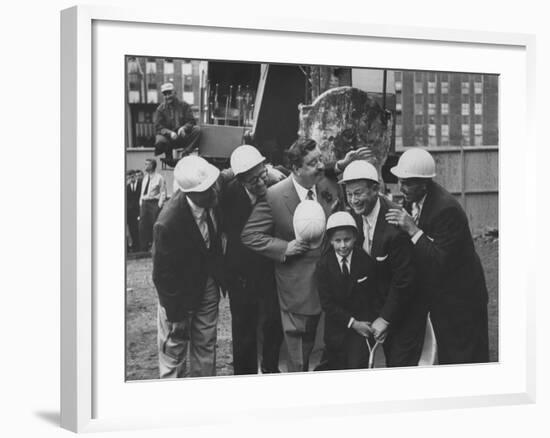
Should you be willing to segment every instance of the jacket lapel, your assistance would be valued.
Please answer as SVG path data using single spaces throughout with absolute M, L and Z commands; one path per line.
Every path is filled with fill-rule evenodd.
M 291 176 L 286 179 L 286 184 L 287 186 L 283 192 L 284 200 L 285 204 L 287 207 L 292 217 L 297 206 L 301 202 L 292 181 Z

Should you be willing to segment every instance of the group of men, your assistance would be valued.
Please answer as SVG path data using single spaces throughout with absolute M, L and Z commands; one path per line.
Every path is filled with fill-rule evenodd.
M 155 159 L 149 158 L 145 162 L 145 175 L 139 170 L 134 170 L 129 172 L 126 184 L 126 205 L 127 213 L 126 217 L 128 236 L 128 250 L 133 252 L 142 251 L 149 251 L 152 244 L 152 232 L 154 223 L 167 198 L 167 192 L 165 180 L 161 174 L 156 171 L 157 167 L 157 163 Z
M 289 173 L 288 177 L 265 165 L 265 160 L 253 146 L 239 146 L 231 156 L 231 171 L 220 171 L 201 157 L 189 155 L 180 160 L 173 171 L 177 190 L 160 213 L 153 231 L 153 278 L 158 294 L 158 344 L 160 377 L 210 376 L 216 373 L 216 330 L 220 293 L 228 292 L 232 319 L 233 365 L 235 374 L 247 374 L 279 372 L 279 352 L 283 338 L 287 349 L 286 371 L 308 371 L 320 316 L 325 311 L 325 349 L 318 370 L 342 368 L 333 351 L 346 339 L 354 339 L 350 346 L 353 367 L 363 367 L 368 354 L 355 355 L 357 339 L 370 338 L 383 344 L 387 366 L 417 366 L 423 345 L 428 316 L 435 331 L 440 364 L 488 362 L 487 293 L 482 267 L 474 246 L 465 212 L 452 195 L 434 181 L 436 163 L 428 152 L 416 147 L 405 152 L 391 172 L 398 178 L 405 201 L 401 208 L 379 193 L 381 181 L 375 168 L 354 151 L 334 165 L 326 166 L 315 140 L 299 138 L 287 151 Z M 354 230 L 353 252 L 342 253 L 324 266 L 328 249 L 346 247 L 345 234 L 332 232 L 318 245 L 298 234 L 295 215 L 301 205 L 313 206 L 310 230 L 326 219 L 347 210 L 353 219 L 344 226 Z M 368 284 L 368 313 L 358 308 L 352 294 L 363 293 Z M 341 289 L 341 296 L 335 297 L 331 284 Z M 261 361 L 256 347 L 262 337 Z M 353 254 L 347 265 L 345 254 Z M 189 355 L 190 370 L 185 369 Z

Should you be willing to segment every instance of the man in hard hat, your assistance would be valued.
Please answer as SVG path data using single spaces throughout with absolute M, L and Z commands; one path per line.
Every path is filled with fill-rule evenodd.
M 164 102 L 159 105 L 154 114 L 154 123 L 156 132 L 155 143 L 155 156 L 165 154 L 164 162 L 168 165 L 172 167 L 178 162 L 173 153 L 174 150 L 182 150 L 183 154 L 186 155 L 198 149 L 199 145 L 201 130 L 197 125 L 190 105 L 181 99 L 181 101 L 176 97 L 173 83 L 168 82 L 161 85 L 161 91 L 164 97 Z
M 404 196 L 405 209 L 390 209 L 386 215 L 387 222 L 397 226 L 407 233 L 414 247 L 414 258 L 423 295 L 429 306 L 430 317 L 436 337 L 439 363 L 444 364 L 488 362 L 488 319 L 487 310 L 488 296 L 483 269 L 475 249 L 466 213 L 453 195 L 431 179 L 436 176 L 434 159 L 425 149 L 413 148 L 405 152 L 391 172 L 399 178 L 400 188 Z
M 219 287 L 224 287 L 224 265 L 221 238 L 221 219 L 217 209 L 218 197 L 217 181 L 220 171 L 199 156 L 188 156 L 181 159 L 174 170 L 174 177 L 179 187 L 162 211 L 154 227 L 153 266 L 153 279 L 159 297 L 158 316 L 158 340 L 159 370 L 161 378 L 177 378 L 186 376 L 186 362 L 189 350 L 190 365 L 189 376 L 215 376 L 216 340 L 216 330 L 218 315 Z
M 355 218 L 359 232 L 358 245 L 375 261 L 376 267 L 378 297 L 376 311 L 377 316 L 372 323 L 372 330 L 376 340 L 383 342 L 387 367 L 418 365 L 425 331 L 425 315 L 416 303 L 415 273 L 412 260 L 412 245 L 406 234 L 393 225 L 388 224 L 385 219 L 386 212 L 397 206 L 379 194 L 379 176 L 374 166 L 366 161 L 360 160 L 351 162 L 344 170 L 341 181 L 345 188 L 346 198 Z
M 365 338 L 373 336 L 371 324 L 377 317 L 376 308 L 377 291 L 376 272 L 376 262 L 367 255 L 362 248 L 356 246 L 358 231 L 356 222 L 350 213 L 341 211 L 332 214 L 327 221 L 326 229 L 331 248 L 323 254 L 318 264 L 316 273 L 320 297 L 325 316 L 324 338 L 325 350 L 323 370 L 367 368 L 369 361 L 369 351 Z
M 275 274 L 280 306 L 284 337 L 288 352 L 287 368 L 288 372 L 305 371 L 309 370 L 309 359 L 314 343 L 316 330 L 321 310 L 316 281 L 314 275 L 316 264 L 321 254 L 321 247 L 312 248 L 309 242 L 301 240 L 296 236 L 293 224 L 294 213 L 299 203 L 307 199 L 320 202 L 325 216 L 330 215 L 334 200 L 322 195 L 328 187 L 324 174 L 324 166 L 319 148 L 314 140 L 300 138 L 288 149 L 287 154 L 291 175 L 267 190 L 266 198 L 255 205 L 250 217 L 241 234 L 243 244 L 253 250 L 275 261 Z
M 248 145 L 241 145 L 234 150 L 230 158 L 230 164 L 234 177 L 222 185 L 220 200 L 224 228 L 227 238 L 227 247 L 225 256 L 227 272 L 227 281 L 232 323 L 233 367 L 235 375 L 258 374 L 258 324 L 261 323 L 262 343 L 262 356 L 261 369 L 262 373 L 278 373 L 279 352 L 283 337 L 277 296 L 275 286 L 273 261 L 254 252 L 242 244 L 240 236 L 253 208 L 259 201 L 264 199 L 270 181 L 264 158 L 255 147 Z
M 153 226 L 159 213 L 163 206 L 167 196 L 166 184 L 162 175 L 156 171 L 157 167 L 156 159 L 150 158 L 145 159 L 145 175 L 141 181 L 141 185 L 139 203 L 140 207 L 139 218 L 139 240 L 142 251 L 149 251 L 153 240 L 152 235 Z

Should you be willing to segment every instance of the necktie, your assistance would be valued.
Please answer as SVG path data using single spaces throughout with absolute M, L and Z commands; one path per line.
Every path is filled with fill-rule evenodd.
M 306 198 L 308 200 L 314 200 L 314 193 L 312 189 L 309 189 L 307 193 Z
M 344 257 L 342 259 L 342 273 L 345 279 L 349 277 L 349 270 L 347 264 L 347 259 L 348 258 Z
M 366 218 L 366 217 L 363 216 L 363 230 L 364 236 L 363 249 L 364 249 L 366 253 L 370 255 L 371 251 L 370 227 L 370 226 Z
M 144 190 L 144 195 L 147 195 L 148 193 L 150 178 L 148 174 L 147 179 L 147 180 Z
M 416 225 L 417 223 L 418 225 L 418 221 L 420 214 L 420 209 L 418 203 L 414 202 L 412 204 L 411 210 L 411 214 L 412 218 Z
M 214 244 L 216 240 L 216 232 L 212 219 L 210 212 L 210 210 L 205 210 L 206 212 L 206 221 L 208 229 L 208 233 L 207 246 L 210 250 Z

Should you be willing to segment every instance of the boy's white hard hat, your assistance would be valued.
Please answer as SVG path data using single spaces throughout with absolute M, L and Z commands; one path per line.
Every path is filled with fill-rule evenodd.
M 161 93 L 165 92 L 166 91 L 172 91 L 174 90 L 174 86 L 173 83 L 169 82 L 165 83 L 164 82 L 161 86 Z
M 309 200 L 304 200 L 296 207 L 293 218 L 293 226 L 296 238 L 309 243 L 311 249 L 318 248 L 321 244 L 324 236 L 326 221 L 325 213 L 322 207 L 317 201 Z
M 204 158 L 194 155 L 190 155 L 179 160 L 174 170 L 174 179 L 181 190 L 186 193 L 191 192 L 203 192 L 209 189 L 218 179 L 220 172 L 218 168 L 207 162 Z
M 236 148 L 232 153 L 230 159 L 230 165 L 232 170 L 235 175 L 238 175 L 246 172 L 261 163 L 265 161 L 265 157 L 263 157 L 257 149 L 253 146 L 244 144 Z
M 368 162 L 364 160 L 357 160 L 350 163 L 345 169 L 342 176 L 340 183 L 345 183 L 351 181 L 364 179 L 373 181 L 379 183 L 378 174 L 376 169 L 373 165 Z
M 328 218 L 326 228 L 327 232 L 331 229 L 342 227 L 352 227 L 357 229 L 356 222 L 350 213 L 344 211 L 340 211 L 334 213 Z
M 435 167 L 435 162 L 431 154 L 427 151 L 421 148 L 411 148 L 404 152 L 399 158 L 397 166 L 391 167 L 391 172 L 396 176 L 403 179 L 410 178 L 432 178 L 436 176 Z

